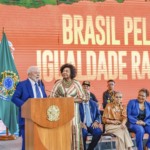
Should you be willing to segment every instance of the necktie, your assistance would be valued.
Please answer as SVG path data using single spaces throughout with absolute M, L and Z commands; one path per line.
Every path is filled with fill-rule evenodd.
M 92 122 L 91 117 L 90 111 L 88 103 L 86 103 L 84 104 L 85 108 L 85 119 L 86 117 L 85 122 L 88 127 L 90 127 Z
M 35 88 L 36 94 L 36 98 L 41 98 L 41 94 L 37 83 L 35 83 Z

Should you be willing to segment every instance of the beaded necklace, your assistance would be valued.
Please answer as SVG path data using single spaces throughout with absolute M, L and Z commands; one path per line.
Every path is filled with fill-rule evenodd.
M 115 103 L 113 103 L 113 107 L 115 112 L 119 112 L 122 111 L 123 108 L 122 108 L 122 105 L 120 105 L 118 106 Z M 117 107 L 116 107 L 117 106 Z
M 68 93 L 67 95 L 68 91 L 69 90 L 65 90 L 70 88 L 69 87 L 73 84 L 73 80 L 68 81 L 64 80 L 62 82 L 62 85 L 64 89 L 65 93 L 64 92 L 64 97 L 67 97 Z
M 68 88 L 72 85 L 73 81 L 74 80 L 67 81 L 63 79 L 62 83 L 64 87 L 64 88 Z

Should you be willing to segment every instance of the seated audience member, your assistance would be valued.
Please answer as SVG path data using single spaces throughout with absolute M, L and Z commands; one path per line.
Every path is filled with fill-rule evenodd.
M 115 100 L 111 103 L 107 104 L 106 108 L 104 109 L 103 118 L 102 118 L 105 125 L 105 129 L 106 133 L 110 133 L 115 135 L 117 139 L 116 145 L 116 149 L 119 150 L 132 150 L 132 148 L 133 144 L 130 136 L 126 126 L 127 118 L 126 111 L 126 107 L 122 105 L 122 93 L 120 92 L 115 92 L 114 99 Z
M 100 128 L 101 121 L 100 117 L 101 119 L 100 111 L 99 111 L 97 103 L 89 98 L 88 99 L 88 100 L 83 102 L 79 104 L 80 116 L 81 120 L 81 124 L 83 139 L 84 146 L 84 150 L 86 150 L 86 140 L 88 133 L 90 133 L 93 137 L 91 143 L 90 143 L 88 148 L 87 150 L 94 150 L 94 148 L 97 144 L 101 136 L 102 132 L 102 130 Z
M 90 91 L 90 82 L 88 81 L 83 81 L 82 86 L 85 91 L 86 89 L 86 92 L 90 93 L 90 99 L 96 102 L 98 102 L 98 101 L 95 95 L 91 92 Z
M 136 135 L 136 142 L 138 149 L 139 150 L 143 150 L 143 141 L 144 133 L 148 133 L 149 135 L 148 141 L 147 141 L 145 149 L 146 150 L 150 149 L 150 104 L 147 100 L 148 95 L 149 97 L 149 92 L 148 90 L 143 88 L 144 89 L 139 90 L 137 99 L 133 99 L 129 101 L 127 108 L 128 119 L 129 123 L 129 129 L 135 133 Z
M 115 81 L 113 80 L 109 80 L 107 81 L 107 85 L 108 89 L 103 93 L 103 108 L 105 108 L 107 104 L 108 103 L 113 102 L 115 92 L 114 89 L 115 85 Z

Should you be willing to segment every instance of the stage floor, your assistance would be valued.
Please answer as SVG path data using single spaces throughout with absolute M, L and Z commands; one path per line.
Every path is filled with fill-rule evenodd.
M 21 150 L 22 138 L 21 137 L 17 137 L 17 139 L 15 140 L 4 141 L 0 141 L 0 150 Z M 6 128 L 2 121 L 0 119 L 0 135 L 3 135 L 3 133 L 6 129 Z

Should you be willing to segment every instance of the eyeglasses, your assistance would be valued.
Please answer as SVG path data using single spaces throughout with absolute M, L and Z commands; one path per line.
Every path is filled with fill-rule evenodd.
M 122 96 L 117 96 L 114 98 L 122 98 Z
M 113 83 L 109 83 L 108 85 L 115 85 Z
M 147 97 L 144 95 L 139 94 L 138 96 L 143 97 Z

